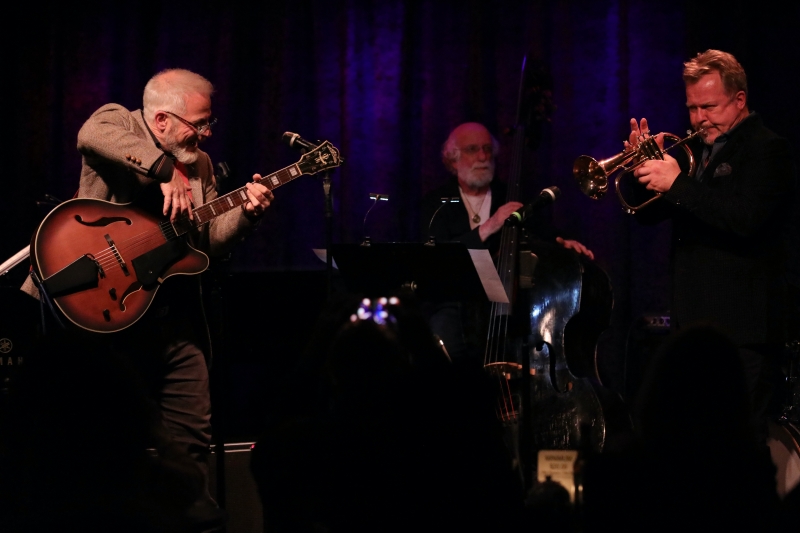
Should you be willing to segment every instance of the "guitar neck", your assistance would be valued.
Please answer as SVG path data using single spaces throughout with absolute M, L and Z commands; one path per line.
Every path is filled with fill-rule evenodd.
M 212 201 L 194 209 L 192 225 L 198 227 L 209 222 L 213 219 L 235 208 L 246 204 L 249 200 L 246 186 L 245 186 L 218 197 Z M 271 191 L 301 176 L 303 173 L 297 163 L 284 168 L 254 181 L 260 183 Z
M 329 141 L 324 141 L 314 149 L 302 155 L 300 161 L 268 175 L 256 181 L 271 191 L 303 175 L 312 175 L 324 170 L 340 166 L 343 162 L 339 152 Z M 209 222 L 215 218 L 235 208 L 245 204 L 249 201 L 246 185 L 192 210 L 193 219 L 184 218 L 171 225 L 176 235 L 186 234 L 190 229 L 199 227 Z

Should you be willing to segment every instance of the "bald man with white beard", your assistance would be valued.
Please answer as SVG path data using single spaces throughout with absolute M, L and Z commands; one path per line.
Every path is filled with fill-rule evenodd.
M 449 172 L 456 176 L 456 182 L 451 182 L 427 195 L 423 201 L 422 218 L 423 232 L 427 232 L 431 216 L 440 205 L 442 197 L 461 197 L 461 206 L 453 206 L 438 213 L 430 231 L 438 242 L 453 241 L 464 242 L 468 248 L 494 248 L 493 236 L 499 233 L 509 215 L 523 206 L 520 202 L 504 202 L 506 193 L 504 184 L 494 180 L 495 160 L 500 146 L 485 126 L 479 123 L 469 122 L 457 126 L 450 134 L 442 149 L 442 160 Z M 579 242 L 556 237 L 556 241 L 568 248 L 594 259 L 593 253 Z
M 422 203 L 422 217 L 421 224 L 424 240 L 431 236 L 438 242 L 463 242 L 469 249 L 489 249 L 493 254 L 499 249 L 499 235 L 507 217 L 522 207 L 522 203 L 516 201 L 506 202 L 506 185 L 495 179 L 495 160 L 499 150 L 499 144 L 486 127 L 479 123 L 469 122 L 460 125 L 452 130 L 442 149 L 442 160 L 446 168 L 456 178 L 426 195 Z M 473 323 L 474 317 L 465 320 L 461 303 L 453 302 L 442 305 L 431 311 L 431 328 L 444 342 L 449 354 L 456 360 L 469 352 L 473 353 L 472 359 L 478 357 L 475 345 L 481 342 L 476 339 L 466 340 L 463 323 Z M 580 242 L 555 236 L 552 228 L 533 227 L 539 238 L 553 239 L 564 247 L 594 259 L 593 253 Z M 440 206 L 442 197 L 460 197 L 461 204 L 444 206 L 430 225 L 432 216 Z

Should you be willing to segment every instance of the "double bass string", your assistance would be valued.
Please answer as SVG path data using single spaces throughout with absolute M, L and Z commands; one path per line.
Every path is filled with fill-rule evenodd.
M 508 365 L 506 349 L 512 305 L 503 303 L 492 303 L 485 359 L 485 366 L 489 366 L 501 382 L 498 385 L 501 398 L 497 401 L 500 418 L 504 421 L 515 420 L 516 416 L 509 381 L 512 369 L 516 367 L 513 362 Z M 501 234 L 501 243 L 497 265 L 497 270 L 510 303 L 514 301 L 516 248 L 518 235 L 517 228 L 503 227 Z M 525 138 L 524 128 L 519 125 L 514 128 L 513 151 L 506 202 L 519 200 L 519 183 L 522 165 L 521 156 Z
M 508 333 L 509 315 L 509 307 L 506 303 L 493 303 L 491 307 L 491 317 L 484 362 L 486 367 L 504 361 L 505 349 L 505 342 Z M 516 415 L 509 383 L 508 369 L 497 365 L 494 369 L 494 373 L 498 382 L 500 397 L 498 401 L 498 413 L 501 420 L 505 422 L 514 420 Z M 513 287 L 508 261 L 513 259 L 513 251 L 511 246 L 515 237 L 514 232 L 503 229 L 501 241 L 501 253 L 497 266 L 504 288 Z M 512 250 L 510 255 L 507 250 Z

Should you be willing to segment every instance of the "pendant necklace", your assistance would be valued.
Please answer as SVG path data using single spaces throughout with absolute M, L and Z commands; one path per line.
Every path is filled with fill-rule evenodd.
M 469 210 L 473 212 L 473 215 L 471 219 L 473 223 L 478 224 L 481 222 L 481 218 L 479 214 L 481 210 L 483 204 L 486 198 L 485 193 L 477 210 L 476 210 L 469 199 L 468 195 L 464 195 L 466 202 L 469 207 Z

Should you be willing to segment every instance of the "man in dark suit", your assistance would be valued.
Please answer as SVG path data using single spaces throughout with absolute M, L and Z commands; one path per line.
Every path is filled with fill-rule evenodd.
M 794 195 L 795 175 L 788 142 L 766 128 L 760 116 L 748 109 L 746 72 L 731 54 L 709 49 L 684 64 L 683 76 L 686 86 L 686 103 L 693 128 L 700 132 L 701 141 L 690 146 L 698 163 L 694 176 L 683 171 L 673 157 L 645 162 L 633 173 L 647 189 L 663 193 L 662 199 L 638 213 L 637 218 L 646 224 L 670 218 L 673 222 L 672 271 L 672 326 L 681 330 L 693 324 L 708 323 L 722 329 L 737 345 L 747 374 L 757 428 L 764 439 L 779 374 L 777 362 L 784 340 L 785 257 L 784 238 Z M 629 146 L 637 145 L 641 137 L 649 134 L 645 118 L 639 124 L 632 118 Z

